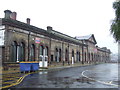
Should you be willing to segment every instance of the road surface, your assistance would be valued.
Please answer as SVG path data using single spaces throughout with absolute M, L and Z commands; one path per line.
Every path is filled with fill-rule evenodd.
M 36 73 L 28 75 L 19 85 L 14 86 L 14 88 L 118 88 L 118 82 L 120 82 L 118 79 L 118 64 L 114 63 L 114 64 L 107 63 L 109 64 L 104 63 L 106 64 L 92 65 L 88 66 L 74 67 L 61 69 L 57 70 L 53 70 L 43 71 Z M 120 66 L 119 67 L 120 69 Z

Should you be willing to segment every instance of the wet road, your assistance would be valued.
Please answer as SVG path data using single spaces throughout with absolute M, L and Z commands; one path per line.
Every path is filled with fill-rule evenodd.
M 41 71 L 41 72 L 29 75 L 23 80 L 23 82 L 16 86 L 13 87 L 18 88 L 118 88 L 118 65 L 116 64 L 101 64 L 97 65 L 94 65 L 78 67 L 74 67 L 62 69 L 57 70 L 45 71 Z M 120 66 L 119 67 L 120 69 Z

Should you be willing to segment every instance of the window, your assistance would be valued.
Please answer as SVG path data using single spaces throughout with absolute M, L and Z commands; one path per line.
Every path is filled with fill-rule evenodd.
M 93 54 L 93 53 L 91 53 L 92 60 L 93 62 L 93 57 L 94 59 Z
M 89 60 L 90 62 L 90 53 L 88 54 Z
M 19 52 L 19 61 L 25 61 L 25 44 L 22 42 L 20 45 L 19 50 L 18 48 Z
M 51 55 L 51 61 L 53 61 L 53 55 Z
M 74 57 L 74 50 L 72 50 L 72 57 Z
M 58 52 L 59 53 L 57 48 L 56 47 L 55 54 L 55 61 L 59 62 L 58 58 L 59 60 L 58 56 Z
M 43 57 L 43 51 L 44 49 L 42 45 L 41 44 L 39 51 L 39 55 L 42 55 Z
M 11 55 L 11 60 L 12 62 L 16 62 L 17 60 L 17 44 L 15 40 L 12 45 L 12 47 L 11 52 L 12 50 Z
M 24 61 L 25 59 L 25 44 L 22 42 L 19 46 L 15 40 L 12 44 L 11 53 L 11 62 L 15 62 Z
M 46 45 L 45 50 L 45 61 L 48 61 L 48 47 Z
M 68 61 L 68 50 L 66 48 L 65 55 L 65 61 Z
M 75 61 L 74 54 L 74 50 L 72 50 L 72 55 L 73 61 Z
M 61 61 L 61 49 L 59 49 L 59 61 Z
M 28 61 L 35 61 L 35 45 L 33 43 L 30 47 L 30 60 Z
M 46 45 L 45 50 L 45 56 L 48 56 L 48 47 Z
M 76 60 L 79 61 L 79 54 L 77 50 L 76 56 Z
M 86 61 L 86 51 L 85 53 L 85 63 Z
M 39 61 L 42 61 L 43 59 L 43 53 L 44 49 L 42 45 L 40 45 L 39 48 L 39 53 L 38 58 L 39 56 Z

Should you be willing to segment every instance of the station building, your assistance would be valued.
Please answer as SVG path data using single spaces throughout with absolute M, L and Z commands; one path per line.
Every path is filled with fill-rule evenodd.
M 15 12 L 11 12 L 10 10 L 6 10 L 4 11 L 5 15 L 3 19 L 2 17 L 0 20 L 0 41 L 1 39 L 0 48 L 0 60 L 2 63 L 3 69 L 7 69 L 7 70 L 14 67 L 15 68 L 19 67 L 19 63 L 22 62 L 39 62 L 39 66 L 42 67 L 48 67 L 54 65 L 54 66 L 65 65 L 79 64 L 90 63 L 109 62 L 110 58 L 110 50 L 105 47 L 101 48 L 96 45 L 97 43 L 95 39 L 94 34 L 91 34 L 87 36 L 82 36 L 72 37 L 70 36 L 54 30 L 51 26 L 47 26 L 46 30 L 41 28 L 40 28 L 30 25 L 30 19 L 28 18 L 26 19 L 26 23 L 16 20 L 17 13 Z

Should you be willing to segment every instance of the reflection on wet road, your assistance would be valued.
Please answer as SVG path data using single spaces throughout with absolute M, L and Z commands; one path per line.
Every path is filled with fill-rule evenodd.
M 116 64 L 100 64 L 98 65 L 93 65 L 81 67 L 75 67 L 62 69 L 49 71 L 41 71 L 41 72 L 29 75 L 25 78 L 23 82 L 16 86 L 13 87 L 20 88 L 118 88 L 118 65 Z M 86 76 L 90 78 L 88 78 L 84 77 Z M 101 82 L 105 82 L 105 83 L 99 83 Z M 84 75 L 82 75 L 83 73 L 84 71 Z M 104 84 L 106 83 L 110 83 L 108 84 Z M 98 82 L 99 80 L 100 82 Z

